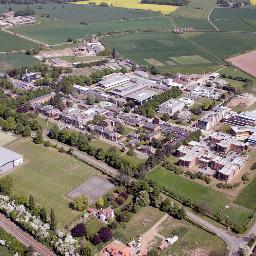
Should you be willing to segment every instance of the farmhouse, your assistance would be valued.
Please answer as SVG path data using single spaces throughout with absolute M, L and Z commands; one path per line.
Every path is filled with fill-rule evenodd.
M 21 165 L 23 162 L 23 156 L 17 153 L 5 148 L 1 147 L 0 148 L 0 173 L 2 173 L 11 169 L 14 167 Z

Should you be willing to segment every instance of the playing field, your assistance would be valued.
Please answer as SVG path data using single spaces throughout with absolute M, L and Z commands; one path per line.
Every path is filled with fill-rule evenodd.
M 6 32 L 0 30 L 0 39 L 1 37 L 0 44 L 0 52 L 5 52 L 19 50 L 24 50 L 34 48 L 39 46 L 39 45 L 28 40 L 22 39 L 24 38 L 17 37 Z
M 157 63 L 156 67 L 157 66 L 161 68 L 164 67 L 173 67 L 173 65 L 195 65 L 199 63 L 207 64 L 217 63 L 218 60 L 200 48 L 196 46 L 187 40 L 173 33 L 151 32 L 146 33 L 142 33 L 119 35 L 121 36 L 105 37 L 103 40 L 107 46 L 115 48 L 119 54 L 128 58 L 139 64 L 146 65 Z M 171 58 L 175 58 L 180 57 L 182 58 L 176 60 Z
M 107 3 L 109 6 L 127 8 L 131 9 L 135 9 L 150 10 L 156 12 L 160 12 L 164 14 L 169 14 L 177 9 L 177 7 L 175 6 L 166 5 L 148 4 L 143 4 L 139 1 L 141 0 L 128 0 L 130 1 L 124 0 L 94 0 L 93 2 L 99 5 L 102 3 Z M 75 3 L 78 4 L 88 4 L 88 1 L 79 1 Z
M 157 168 L 148 174 L 148 179 L 154 181 L 159 185 L 172 190 L 176 193 L 176 195 L 181 197 L 188 198 L 193 202 L 207 202 L 211 209 L 212 213 L 216 213 L 220 209 L 224 212 L 233 223 L 241 225 L 247 223 L 252 212 L 250 209 L 247 209 L 234 204 L 229 205 L 231 201 L 231 199 L 221 193 L 215 191 L 207 187 L 181 177 L 163 169 Z M 224 207 L 229 204 L 228 208 Z
M 14 32 L 28 37 L 39 41 L 45 43 L 51 44 L 55 44 L 59 43 L 66 42 L 68 38 L 76 39 L 80 39 L 87 38 L 92 34 L 107 34 L 111 32 L 124 31 L 134 31 L 142 29 L 148 29 L 152 28 L 162 30 L 166 30 L 170 31 L 173 29 L 173 25 L 169 18 L 164 16 L 154 17 L 150 18 L 119 21 L 108 22 L 92 23 L 85 25 L 69 22 L 58 20 L 45 19 L 39 24 L 29 26 L 25 26 L 17 28 L 11 28 L 10 30 Z
M 254 178 L 254 180 L 250 182 L 250 184 L 246 187 L 245 188 L 235 200 L 234 203 L 238 204 L 244 207 L 254 210 L 256 209 L 256 199 L 255 201 L 256 195 L 256 178 Z
M 54 208 L 56 213 L 58 222 L 61 227 L 68 225 L 79 215 L 79 213 L 71 210 L 68 205 L 69 201 L 65 196 L 65 194 L 85 181 L 90 177 L 99 174 L 97 170 L 65 154 L 62 154 L 52 149 L 46 148 L 41 145 L 37 145 L 27 139 L 26 141 L 19 141 L 12 144 L 9 148 L 24 155 L 25 159 L 25 163 L 16 169 L 11 175 L 14 181 L 14 189 L 15 193 L 20 194 L 33 195 L 37 204 L 41 206 L 45 206 L 49 214 L 50 208 Z
M 0 146 L 1 146 L 5 145 L 15 140 L 15 138 L 12 134 L 8 133 L 7 133 L 0 131 Z
M 27 55 L 19 53 L 13 53 L 15 54 L 8 53 L 10 54 L 0 54 L 0 71 L 5 71 L 14 68 L 27 67 L 35 65 L 39 63 L 40 63 L 39 60 L 30 55 Z

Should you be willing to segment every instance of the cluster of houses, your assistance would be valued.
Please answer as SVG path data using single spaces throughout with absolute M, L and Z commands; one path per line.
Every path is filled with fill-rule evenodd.
M 0 17 L 0 27 L 8 27 L 24 25 L 32 24 L 36 22 L 36 17 L 34 16 L 15 16 L 15 13 L 12 11 L 4 13 Z
M 248 144 L 237 140 L 231 135 L 220 132 L 211 132 L 208 136 L 204 137 L 200 142 L 191 141 L 187 146 L 183 145 L 177 149 L 177 155 L 179 158 L 178 164 L 183 167 L 190 169 L 195 167 L 195 166 L 199 167 L 199 171 L 206 175 L 214 176 L 220 180 L 228 182 L 232 180 L 239 172 L 239 171 L 243 166 L 247 159 L 244 154 L 248 148 Z

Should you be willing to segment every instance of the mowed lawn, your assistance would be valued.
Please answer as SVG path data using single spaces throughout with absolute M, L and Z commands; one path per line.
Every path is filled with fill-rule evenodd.
M 157 17 L 153 17 L 142 19 L 125 20 L 121 21 L 116 21 L 93 23 L 83 24 L 72 22 L 60 20 L 50 19 L 42 19 L 40 23 L 35 25 L 12 28 L 8 29 L 14 32 L 28 37 L 39 41 L 45 43 L 52 44 L 56 44 L 66 42 L 68 38 L 77 39 L 81 39 L 88 38 L 92 34 L 107 34 L 111 32 L 122 31 L 133 31 L 141 29 L 148 29 L 153 28 L 163 30 L 167 30 L 171 31 L 173 29 L 173 25 L 169 18 L 164 16 Z
M 69 201 L 65 196 L 65 194 L 75 187 L 84 182 L 91 176 L 99 174 L 97 170 L 65 154 L 62 154 L 53 149 L 45 148 L 44 146 L 35 144 L 29 140 L 24 141 L 22 140 L 12 144 L 9 148 L 24 155 L 25 159 L 25 163 L 19 167 L 12 173 L 10 175 L 14 181 L 14 192 L 18 194 L 24 194 L 28 195 L 31 194 L 34 196 L 36 204 L 40 206 L 45 206 L 49 214 L 50 208 L 55 209 L 59 225 L 62 227 L 66 225 L 70 225 L 73 219 L 77 217 L 79 213 L 72 210 L 68 207 Z
M 184 65 L 198 65 L 198 62 L 204 62 L 199 64 L 205 64 L 205 62 L 214 63 L 218 62 L 218 60 L 200 48 L 194 45 L 187 40 L 173 33 L 153 32 L 149 32 L 147 33 L 140 33 L 120 35 L 119 36 L 105 37 L 103 40 L 107 46 L 115 48 L 119 54 L 132 60 L 139 64 L 146 65 L 150 64 L 148 60 L 154 61 L 159 64 L 159 68 L 166 67 L 168 66 L 172 68 L 181 64 L 173 62 L 172 57 L 179 57 L 184 56 L 190 59 L 187 63 L 181 63 Z M 195 63 L 191 63 L 192 59 L 187 56 L 198 56 Z
M 15 140 L 16 139 L 15 136 L 12 135 L 12 134 L 0 131 L 0 146 L 6 145 L 7 144 Z
M 191 201 L 196 203 L 201 202 L 207 202 L 213 214 L 221 209 L 225 214 L 233 223 L 238 224 L 246 224 L 253 211 L 240 206 L 235 204 L 230 204 L 231 199 L 219 192 L 213 190 L 207 187 L 208 186 L 201 185 L 191 180 L 186 179 L 173 173 L 161 168 L 156 168 L 148 174 L 148 179 L 154 181 L 160 186 L 173 191 L 179 196 L 190 199 Z
M 256 209 L 256 178 L 254 178 L 242 191 L 239 195 L 235 200 L 234 203 L 235 203 L 244 207 L 254 210 Z
M 163 217 L 165 213 L 160 211 L 159 209 L 151 207 L 147 207 L 143 208 L 133 216 L 131 220 L 123 227 L 119 226 L 114 232 L 114 234 L 115 238 L 119 239 L 124 242 L 127 243 L 144 233 L 148 230 L 157 222 Z
M 19 50 L 23 50 L 39 47 L 40 45 L 28 40 L 12 35 L 6 32 L 0 30 L 0 52 L 6 52 Z

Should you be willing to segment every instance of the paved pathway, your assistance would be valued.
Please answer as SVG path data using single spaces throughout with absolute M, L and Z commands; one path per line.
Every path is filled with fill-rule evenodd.
M 12 222 L 2 214 L 0 212 L 0 226 L 7 232 L 13 236 L 18 240 L 24 245 L 27 247 L 32 246 L 40 255 L 41 256 L 54 256 L 55 254 L 46 247 L 40 243 L 38 242 L 31 236 L 27 233 L 25 232 L 15 224 Z

